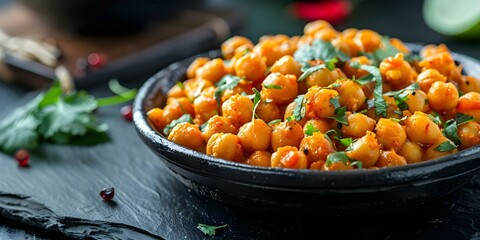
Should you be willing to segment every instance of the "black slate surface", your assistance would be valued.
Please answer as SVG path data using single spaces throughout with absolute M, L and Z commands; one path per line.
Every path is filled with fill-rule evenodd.
M 200 196 L 188 189 L 172 176 L 157 158 L 139 139 L 132 124 L 123 120 L 119 114 L 120 105 L 101 109 L 97 113 L 99 119 L 109 125 L 110 142 L 92 147 L 77 146 L 43 145 L 39 151 L 32 154 L 30 168 L 19 168 L 11 156 L 0 153 L 0 239 L 55 239 L 84 238 L 103 239 L 114 238 L 92 234 L 92 225 L 101 224 L 111 231 L 116 227 L 138 231 L 149 237 L 169 239 L 391 239 L 480 239 L 480 176 L 440 201 L 425 204 L 419 209 L 382 216 L 323 216 L 320 212 L 306 217 L 291 212 L 271 213 L 238 208 Z M 345 22 L 337 26 L 339 30 L 348 27 L 371 28 L 410 42 L 445 42 L 455 51 L 480 59 L 480 47 L 478 42 L 457 42 L 446 39 L 426 28 L 419 16 L 421 1 L 365 1 L 359 4 L 355 13 Z M 268 11 L 279 15 L 261 16 L 257 13 L 276 5 L 277 1 L 245 1 L 244 8 L 257 5 L 249 12 L 257 17 L 252 20 L 260 20 L 270 16 L 270 21 L 258 21 L 245 29 L 245 34 L 255 40 L 262 33 L 269 32 L 268 23 L 277 18 L 284 18 L 286 12 Z M 36 93 L 25 94 L 24 90 L 0 82 L 0 119 Z M 199 223 L 214 225 L 228 224 L 226 228 L 218 231 L 217 236 L 209 238 L 195 228 Z M 115 187 L 116 193 L 113 204 L 104 203 L 99 196 L 100 189 L 109 186 Z M 45 226 L 45 219 L 32 217 L 27 220 L 23 216 L 27 213 L 32 216 L 49 215 L 49 220 L 56 219 L 70 228 Z M 292 34 L 304 23 L 288 19 L 282 21 L 287 33 Z M 110 94 L 105 86 L 98 86 L 88 91 L 97 96 L 105 96 Z M 222 4 L 237 6 L 238 2 Z M 139 80 L 134 86 L 139 86 L 143 81 Z M 376 14 L 383 19 L 370 17 Z M 11 207 L 16 203 L 23 207 Z M 277 26 L 271 31 L 280 31 Z M 75 231 L 84 235 L 74 235 Z

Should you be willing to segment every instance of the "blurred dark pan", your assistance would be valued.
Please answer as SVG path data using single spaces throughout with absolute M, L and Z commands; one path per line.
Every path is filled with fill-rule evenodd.
M 140 137 L 181 182 L 202 195 L 227 203 L 257 209 L 267 209 L 272 211 L 338 213 L 349 214 L 386 213 L 419 206 L 442 197 L 459 188 L 478 174 L 480 166 L 480 145 L 442 158 L 403 166 L 371 170 L 333 171 L 298 170 L 256 167 L 215 158 L 183 147 L 168 140 L 159 134 L 150 126 L 146 113 L 151 108 L 165 102 L 167 90 L 177 82 L 185 79 L 186 69 L 194 57 L 173 64 L 162 70 L 148 80 L 141 88 L 134 102 L 134 123 Z M 480 76 L 480 63 L 469 57 L 454 53 L 455 59 L 463 65 L 465 73 Z M 201 55 L 211 57 L 221 56 L 217 50 Z M 410 48 L 418 51 L 421 46 L 412 44 Z

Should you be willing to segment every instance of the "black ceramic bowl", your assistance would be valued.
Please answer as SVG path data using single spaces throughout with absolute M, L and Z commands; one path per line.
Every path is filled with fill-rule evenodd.
M 372 170 L 328 171 L 298 170 L 256 167 L 215 158 L 183 147 L 168 140 L 151 127 L 146 112 L 153 107 L 160 106 L 165 102 L 167 90 L 178 81 L 185 80 L 186 68 L 195 57 L 174 63 L 150 78 L 141 88 L 134 102 L 133 121 L 140 137 L 181 182 L 202 195 L 227 203 L 251 208 L 298 212 L 316 212 L 342 214 L 355 213 L 381 213 L 415 207 L 440 198 L 457 189 L 469 181 L 477 174 L 480 167 L 480 145 L 442 158 L 409 165 Z M 463 65 L 465 73 L 480 77 L 480 63 L 472 58 L 459 54 L 454 54 L 455 59 Z M 203 55 L 211 58 L 220 56 L 217 50 Z M 411 49 L 420 49 L 419 45 L 411 45 Z

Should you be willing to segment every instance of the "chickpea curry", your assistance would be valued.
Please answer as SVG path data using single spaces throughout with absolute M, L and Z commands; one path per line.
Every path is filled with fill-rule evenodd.
M 414 53 L 400 39 L 387 37 L 368 29 L 348 29 L 338 32 L 327 22 L 319 20 L 307 23 L 301 36 L 271 35 L 262 36 L 256 44 L 242 36 L 234 36 L 222 43 L 221 50 L 222 57 L 211 59 L 199 56 L 190 64 L 186 72 L 187 81 L 179 82 L 168 91 L 166 105 L 148 110 L 147 115 L 153 127 L 171 141 L 202 153 L 227 160 L 251 165 L 267 167 L 321 170 L 375 169 L 410 164 L 437 158 L 480 144 L 480 78 L 462 74 L 462 66 L 456 63 L 447 45 L 425 45 L 419 53 Z

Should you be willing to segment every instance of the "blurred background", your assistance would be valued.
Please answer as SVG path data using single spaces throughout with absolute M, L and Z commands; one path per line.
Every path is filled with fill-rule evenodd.
M 32 89 L 42 87 L 56 77 L 55 68 L 61 65 L 67 68 L 79 88 L 88 87 L 113 78 L 141 83 L 164 66 L 192 55 L 218 48 L 221 42 L 234 35 L 243 35 L 255 42 L 263 35 L 278 34 L 301 35 L 306 22 L 320 19 L 327 20 L 339 31 L 349 28 L 372 29 L 382 34 L 398 38 L 406 42 L 423 44 L 434 43 L 444 43 L 454 51 L 480 59 L 480 5 L 477 0 L 412 0 L 402 1 L 362 0 L 321 0 L 317 1 L 271 0 L 256 1 L 252 0 L 143 0 L 136 1 L 124 0 L 0 0 L 0 40 L 2 65 L 0 69 L 0 79 Z

